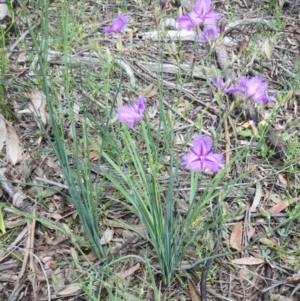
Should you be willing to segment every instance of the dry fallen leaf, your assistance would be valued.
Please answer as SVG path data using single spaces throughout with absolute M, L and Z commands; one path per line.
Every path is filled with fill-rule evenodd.
M 19 139 L 17 134 L 12 126 L 9 122 L 6 122 L 7 128 L 7 133 L 6 150 L 7 156 L 12 165 L 14 165 L 18 162 L 22 155 L 22 148 L 21 148 Z
M 144 89 L 143 88 L 142 94 L 145 95 L 149 94 L 153 88 L 154 86 L 155 85 L 151 84 L 148 86 Z
M 288 183 L 284 176 L 282 174 L 278 174 L 278 176 L 280 181 L 284 186 L 285 187 L 289 186 L 288 185 Z
M 56 295 L 61 296 L 68 296 L 68 295 L 72 296 L 76 294 L 76 293 L 80 291 L 82 286 L 79 284 L 73 284 L 66 288 L 64 288 L 58 292 L 57 291 Z
M 122 95 L 119 93 L 118 92 L 116 99 L 117 107 L 120 107 L 124 105 Z
M 45 95 L 42 91 L 35 89 L 33 89 L 31 93 L 31 97 L 30 98 L 32 102 L 34 108 L 38 116 L 41 117 L 41 121 L 45 124 L 47 123 L 46 112 L 46 99 Z
M 248 240 L 250 240 L 253 236 L 255 233 L 255 228 L 251 225 L 253 224 L 250 224 L 249 229 L 248 236 Z
M 13 127 L 11 123 L 8 121 L 0 114 L 0 152 L 1 152 L 6 141 L 6 155 L 12 165 L 15 165 L 17 162 L 22 161 L 23 157 L 22 156 L 22 150 L 18 136 Z
M 266 201 L 268 198 L 269 200 L 269 198 L 271 194 L 271 192 L 267 190 L 267 192 L 266 190 L 263 198 L 263 201 Z
M 244 257 L 246 258 L 241 258 L 232 260 L 231 262 L 235 264 L 248 265 L 256 265 L 264 263 L 264 260 L 259 258 L 251 257 Z
M 298 201 L 299 199 L 300 201 L 300 197 L 296 197 L 298 198 L 292 198 L 289 200 L 282 201 L 273 206 L 269 211 L 271 213 L 278 213 L 280 212 L 290 205 Z
M 0 113 L 0 153 L 3 147 L 7 137 L 7 133 L 5 121 L 3 116 Z
M 107 244 L 108 243 L 112 240 L 114 232 L 114 230 L 109 228 L 108 228 L 104 231 L 103 235 L 100 240 L 101 245 Z
M 191 297 L 193 301 L 201 301 L 201 300 L 198 294 L 195 290 L 193 285 L 189 279 L 188 281 L 188 285 Z
M 46 98 L 44 93 L 41 91 L 37 89 L 32 89 L 31 93 L 25 93 L 25 97 L 26 96 L 31 99 L 32 104 L 29 104 L 28 108 L 20 111 L 18 113 L 22 114 L 28 113 L 26 114 L 31 114 L 33 113 L 36 117 L 40 117 L 41 120 L 44 125 L 47 124 L 46 102 Z M 40 127 L 39 123 L 38 126 Z
M 271 198 L 272 202 L 275 202 L 273 203 L 277 204 L 282 201 L 281 200 L 281 199 L 279 195 L 274 193 L 271 193 L 269 197 L 270 200 Z
M 87 258 L 88 258 L 90 262 L 95 262 L 98 258 L 94 252 L 90 252 L 87 256 Z
M 99 157 L 99 152 L 96 150 L 91 150 L 89 154 L 89 159 L 92 161 L 97 160 Z
M 124 271 L 117 273 L 116 278 L 119 279 L 117 278 L 122 278 L 124 279 L 128 277 L 134 273 L 139 269 L 140 269 L 140 263 L 138 263 L 136 264 L 130 268 Z
M 158 88 L 157 86 L 152 87 L 154 88 L 145 96 L 148 98 L 155 96 L 157 94 Z
M 275 294 L 271 294 L 271 296 L 272 300 L 277 301 L 293 301 L 295 300 L 288 297 L 280 295 Z
M 275 241 L 273 241 L 265 237 L 263 237 L 259 239 L 259 242 L 269 247 L 274 247 L 278 246 L 278 243 Z
M 231 248 L 238 250 L 241 250 L 242 248 L 243 229 L 243 222 L 238 222 L 234 227 L 232 230 L 230 238 L 230 244 Z
M 266 39 L 263 45 L 263 49 L 266 54 L 266 55 L 269 61 L 270 60 L 272 59 L 272 54 L 273 50 L 268 39 Z
M 250 210 L 252 212 L 256 211 L 256 209 L 260 202 L 262 195 L 262 188 L 260 184 L 258 183 L 256 186 L 256 191 L 254 199 L 251 207 Z

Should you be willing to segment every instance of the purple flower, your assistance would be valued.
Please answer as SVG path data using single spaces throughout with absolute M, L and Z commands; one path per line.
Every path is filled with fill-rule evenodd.
M 177 18 L 177 20 L 176 20 L 179 26 L 180 27 L 189 31 L 190 30 L 194 27 L 200 25 L 201 21 L 197 18 L 196 18 L 195 14 L 190 13 L 181 17 Z
M 166 7 L 166 3 L 167 5 L 166 0 L 161 0 L 160 2 L 160 6 L 161 10 L 164 10 Z
M 217 13 L 213 12 L 212 7 L 210 0 L 196 0 L 195 6 L 191 12 L 181 17 L 177 18 L 177 21 L 179 25 L 179 27 L 183 28 L 187 30 L 191 30 L 193 27 L 198 26 L 201 24 L 210 25 L 215 25 L 215 24 L 220 17 L 221 16 Z
M 220 14 L 213 12 L 212 6 L 210 0 L 196 0 L 195 2 L 194 11 L 197 15 L 197 18 L 200 19 L 200 23 L 202 23 L 206 25 L 215 25 L 215 24 L 220 17 Z
M 283 124 L 278 124 L 277 123 L 276 128 L 278 131 L 282 131 L 285 130 L 285 125 Z
M 122 32 L 125 28 L 127 24 L 128 20 L 127 17 L 121 15 L 114 19 L 113 19 L 112 23 L 110 27 L 104 27 L 104 32 L 109 33 L 118 33 Z
M 133 128 L 136 122 L 137 122 L 143 118 L 143 113 L 145 109 L 144 97 L 143 95 L 139 95 L 136 103 L 137 104 L 131 103 L 125 106 L 120 107 L 116 109 L 117 117 L 118 120 L 127 124 L 129 128 Z
M 183 156 L 181 164 L 184 165 L 192 171 L 205 171 L 207 170 L 212 172 L 216 172 L 220 170 L 221 166 L 224 162 L 224 158 L 221 154 L 213 153 L 212 145 L 212 141 L 209 136 L 205 136 L 195 135 L 192 142 L 192 146 L 190 149 L 190 153 Z
M 198 39 L 201 41 L 205 41 L 212 40 L 216 39 L 220 31 L 217 27 L 206 27 L 199 36 Z
M 213 85 L 221 91 L 230 94 L 236 93 L 236 92 L 240 91 L 240 87 L 236 87 L 232 86 L 232 87 L 227 88 L 226 89 L 227 85 L 224 81 L 222 76 L 220 76 L 217 78 L 216 79 L 213 75 L 210 77 L 213 84 Z
M 243 76 L 240 79 L 239 83 L 240 87 L 240 91 L 244 93 L 247 99 L 251 100 L 255 102 L 261 102 L 265 103 L 269 101 L 274 101 L 275 97 L 267 95 L 267 83 L 265 79 L 261 77 L 257 76 L 250 78 Z
M 253 120 L 249 120 L 248 123 L 248 124 L 250 127 L 255 126 L 255 122 Z

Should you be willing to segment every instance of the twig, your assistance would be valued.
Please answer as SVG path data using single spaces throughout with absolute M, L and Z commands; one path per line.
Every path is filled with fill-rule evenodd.
M 83 57 L 76 55 L 68 55 L 67 58 L 69 63 L 74 66 L 78 67 L 82 65 L 86 65 L 96 67 L 101 67 L 101 64 L 98 58 L 87 57 Z M 135 88 L 136 84 L 135 77 L 133 72 L 129 64 L 123 60 L 119 59 L 114 59 L 114 62 L 122 68 L 128 76 L 129 78 L 130 83 L 133 88 Z M 49 63 L 60 64 L 64 64 L 66 59 L 63 53 L 55 51 L 49 51 L 47 56 L 48 60 Z M 38 62 L 38 54 L 36 54 L 30 66 L 29 70 L 29 74 L 30 76 L 34 76 L 34 71 Z
M 276 31 L 276 29 L 272 24 L 270 21 L 264 19 L 258 18 L 252 18 L 250 19 L 243 19 L 232 22 L 226 25 L 224 32 L 224 36 L 225 35 L 234 28 L 239 28 L 240 26 L 254 24 L 260 23 L 266 26 L 270 29 L 274 31 Z
M 291 298 L 300 288 L 300 282 L 293 290 L 291 294 L 290 293 Z
M 50 286 L 47 274 L 43 266 L 43 264 L 39 258 L 38 257 L 38 256 L 31 252 L 26 249 L 19 247 L 15 246 L 12 248 L 22 251 L 30 253 L 36 259 L 39 264 L 43 274 L 44 274 L 45 279 L 47 287 L 47 300 L 50 301 L 51 301 L 51 293 Z M 0 244 L 0 245 L 4 246 L 8 248 L 11 248 L 11 245 L 4 244 Z
M 277 217 L 286 217 L 289 215 L 285 213 L 270 213 L 270 217 L 272 218 Z M 245 219 L 245 214 L 241 215 L 235 217 L 230 220 L 231 221 L 240 221 Z M 251 213 L 251 216 L 249 217 L 254 218 L 263 216 L 262 213 L 258 212 L 256 213 Z
M 203 263 L 201 262 L 205 260 L 201 260 L 200 264 L 199 261 L 195 262 L 183 261 L 178 265 L 178 270 L 189 270 L 196 267 L 200 267 L 200 268 L 204 267 Z M 151 267 L 159 271 L 160 270 L 162 269 L 161 264 L 157 262 L 158 263 L 155 263 L 151 264 Z M 146 262 L 144 261 L 139 261 L 144 263 Z
M 83 57 L 76 55 L 68 55 L 67 57 L 68 63 L 69 63 L 74 66 L 78 67 L 82 65 L 86 65 L 96 67 L 101 67 L 101 63 L 98 58 L 88 57 Z M 123 60 L 119 59 L 114 59 L 113 61 L 123 69 L 128 76 L 129 78 L 130 83 L 133 88 L 135 88 L 136 83 L 134 74 L 129 64 Z M 63 53 L 55 51 L 49 51 L 48 54 L 48 63 L 64 64 L 66 60 L 66 58 L 63 54 Z
M 29 230 L 25 227 L 21 232 L 22 233 L 19 233 L 17 237 L 10 245 L 11 250 L 6 254 L 5 254 L 1 257 L 0 258 L 0 263 L 12 253 L 13 253 L 14 249 L 11 249 L 16 246 L 17 246 L 18 243 L 20 245 L 26 240 L 27 236 L 27 230 Z
M 10 182 L 5 176 L 3 171 L 4 170 L 0 168 L 0 184 L 4 190 L 12 199 L 13 205 L 18 208 L 24 209 L 26 207 L 28 212 L 29 211 L 31 210 L 31 204 L 28 202 L 24 200 L 27 199 L 27 196 L 21 192 L 14 188 L 14 187 Z
M 16 41 L 16 42 L 11 45 L 8 50 L 6 55 L 7 59 L 8 57 L 9 59 L 13 52 L 13 51 L 21 41 L 23 41 L 26 36 L 28 35 L 29 31 L 30 30 L 26 30 Z M 35 24 L 37 25 L 32 26 L 32 30 L 33 29 L 39 24 Z
M 25 284 L 22 284 L 13 291 L 9 299 L 7 300 L 10 301 L 17 301 L 19 300 L 19 296 L 21 292 L 26 286 Z
M 51 185 L 66 189 L 68 189 L 70 188 L 66 185 L 50 180 L 39 177 L 35 177 L 36 180 L 39 181 L 49 184 L 51 184 Z
M 0 267 L 0 272 L 7 270 L 11 270 L 19 266 L 21 264 L 18 262 L 12 262 L 14 263 L 9 263 L 1 264 Z
M 133 72 L 131 68 L 128 63 L 123 60 L 117 59 L 113 60 L 126 72 L 130 80 L 130 85 L 131 83 L 132 88 L 135 88 L 136 83 L 135 82 L 135 77 Z
M 27 239 L 26 244 L 25 250 L 29 252 L 25 252 L 23 260 L 23 262 L 21 270 L 18 275 L 18 283 L 23 276 L 24 275 L 28 260 L 29 256 L 30 246 L 30 235 L 28 235 Z M 27 230 L 28 234 L 30 234 L 30 223 L 28 220 L 27 225 Z
M 36 266 L 35 266 L 32 253 L 30 253 L 30 263 L 31 275 L 30 280 L 32 284 L 33 292 L 35 301 L 37 301 L 37 284 L 36 277 L 37 275 L 36 270 Z M 36 219 L 33 219 L 32 222 L 29 232 L 30 248 L 30 250 L 34 250 L 35 233 Z M 32 213 L 33 217 L 36 217 L 36 208 L 35 206 Z
M 139 62 L 140 65 L 142 65 L 149 70 L 153 72 L 160 72 L 174 74 L 178 74 L 178 72 L 180 72 L 185 75 L 191 75 L 191 76 L 207 80 L 207 75 L 205 74 L 209 74 L 211 72 L 210 68 L 208 68 L 204 66 L 199 67 L 195 66 L 191 73 L 191 66 L 186 64 L 177 65 L 168 63 L 145 62 L 144 62 Z
M 221 295 L 217 293 L 212 289 L 211 288 L 207 288 L 207 291 L 212 295 L 216 297 L 221 300 L 230 301 L 235 301 L 235 300 L 230 298 L 230 299 Z M 201 301 L 203 301 L 202 298 Z
M 185 29 L 180 29 L 182 30 L 176 29 L 178 30 L 169 30 L 165 32 L 164 38 L 168 40 L 194 41 L 198 41 L 200 43 L 206 43 L 201 41 L 193 31 L 189 31 Z M 232 22 L 226 25 L 223 35 L 225 36 L 227 34 L 234 29 L 239 27 L 243 25 L 247 25 L 260 23 L 263 24 L 272 30 L 276 30 L 270 21 L 264 19 L 258 18 L 254 18 L 250 19 L 243 19 Z M 154 31 L 144 32 L 139 34 L 143 39 L 147 39 L 158 40 L 162 35 L 162 33 L 155 30 Z M 177 27 L 176 22 L 171 22 L 171 20 L 167 20 L 169 21 L 162 25 L 168 26 L 172 25 L 173 27 Z M 231 46 L 229 41 L 224 37 L 224 44 L 227 46 Z
M 227 115 L 225 112 L 223 116 L 224 122 L 225 139 L 225 150 L 226 162 L 226 166 L 229 163 L 230 159 L 230 144 L 229 129 L 228 124 Z M 228 176 L 229 174 L 229 169 L 227 172 Z

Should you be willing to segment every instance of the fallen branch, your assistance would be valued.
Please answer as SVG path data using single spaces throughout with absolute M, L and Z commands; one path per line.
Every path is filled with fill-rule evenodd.
M 196 41 L 200 43 L 207 43 L 199 40 L 198 36 L 192 31 L 184 30 L 185 29 L 181 30 L 169 30 L 167 31 L 163 34 L 155 30 L 153 31 L 146 32 L 139 34 L 139 38 L 140 36 L 143 40 L 148 39 L 150 39 L 156 41 L 160 39 L 163 35 L 163 38 L 169 41 L 179 41 L 177 40 L 184 41 L 189 41 L 191 42 Z M 224 37 L 223 42 L 225 45 L 230 46 L 235 46 L 238 44 L 227 37 Z
M 143 61 L 145 62 L 139 62 L 140 65 L 152 72 L 160 72 L 172 74 L 178 74 L 178 72 L 182 72 L 180 73 L 186 75 L 191 75 L 191 76 L 196 78 L 207 79 L 207 74 L 210 74 L 211 70 L 209 70 L 211 69 L 204 66 L 201 67 L 195 66 L 192 69 L 191 66 L 187 64 L 175 65 L 176 64 L 166 63 L 149 62 Z
M 95 67 L 101 67 L 102 65 L 101 61 L 97 58 L 93 57 L 87 57 L 76 55 L 67 55 L 67 59 L 63 53 L 55 51 L 48 51 L 48 63 L 62 65 L 66 63 L 66 61 L 71 65 L 75 67 L 79 67 L 83 65 Z M 119 59 L 114 59 L 113 62 L 117 64 L 121 68 L 123 69 L 129 78 L 130 84 L 134 89 L 136 85 L 136 82 L 134 74 L 129 64 L 123 60 Z M 38 63 L 38 54 L 36 54 L 30 66 L 29 71 L 29 76 L 34 76 L 34 71 Z M 29 57 L 24 59 L 26 60 L 30 58 Z
M 207 43 L 205 42 L 199 41 L 198 36 L 196 35 L 194 31 L 189 31 L 185 29 L 179 29 L 177 22 L 173 19 L 168 18 L 165 22 L 161 23 L 162 27 L 171 26 L 177 29 L 175 30 L 162 31 L 160 32 L 156 30 L 147 32 L 140 33 L 138 36 L 144 40 L 147 39 L 151 39 L 156 41 L 162 37 L 168 40 L 193 41 L 198 41 L 201 43 Z M 269 20 L 258 18 L 253 18 L 251 19 L 244 19 L 235 21 L 230 23 L 226 25 L 223 34 L 224 38 L 223 39 L 223 44 L 226 46 L 235 46 L 238 44 L 225 36 L 229 33 L 229 32 L 236 28 L 240 29 L 240 26 L 254 24 L 262 24 L 266 26 L 272 30 L 276 30 Z

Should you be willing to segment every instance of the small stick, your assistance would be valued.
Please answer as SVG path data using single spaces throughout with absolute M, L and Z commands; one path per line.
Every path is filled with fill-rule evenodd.
M 6 193 L 12 198 L 13 204 L 15 207 L 20 208 L 27 208 L 26 212 L 27 211 L 30 211 L 31 207 L 30 203 L 27 200 L 26 202 L 27 197 L 26 195 L 14 188 L 14 187 L 10 182 L 5 176 L 3 171 L 4 170 L 0 168 L 0 184 Z
M 36 267 L 34 263 L 34 258 L 31 252 L 30 255 L 30 267 L 32 274 L 32 278 L 31 276 L 30 280 L 32 284 L 34 297 L 35 301 L 37 301 L 37 283 L 36 279 L 37 275 L 36 271 Z M 36 223 L 36 219 L 33 219 L 32 222 L 29 232 L 29 238 L 28 236 L 30 243 L 30 250 L 34 250 L 35 232 Z M 32 213 L 33 217 L 36 217 L 36 208 L 35 206 Z
M 226 154 L 225 152 L 226 160 L 226 166 L 229 163 L 230 159 L 230 144 L 229 129 L 228 124 L 227 115 L 225 112 L 223 116 L 224 122 L 225 138 L 225 148 Z M 229 169 L 227 172 L 228 176 L 229 174 Z
M 18 283 L 23 276 L 24 275 L 28 260 L 29 256 L 30 246 L 30 235 L 28 235 L 27 239 L 26 244 L 25 250 L 29 252 L 25 252 L 24 259 L 23 257 L 23 262 L 21 270 L 18 275 L 18 281 L 17 279 Z M 27 224 L 27 228 L 28 234 L 30 234 L 30 223 L 28 220 Z
M 26 37 L 29 32 L 29 30 L 26 30 L 17 40 L 16 42 L 11 45 L 6 55 L 7 60 L 9 57 L 10 59 L 11 54 L 12 56 L 13 51 L 20 42 Z
M 49 184 L 51 184 L 51 185 L 66 189 L 68 189 L 70 188 L 66 185 L 50 180 L 39 177 L 35 177 L 36 180 Z
M 21 292 L 26 286 L 27 285 L 24 284 L 20 285 L 21 286 L 15 288 L 10 297 L 8 300 L 9 301 L 17 301 L 19 300 L 19 296 Z

